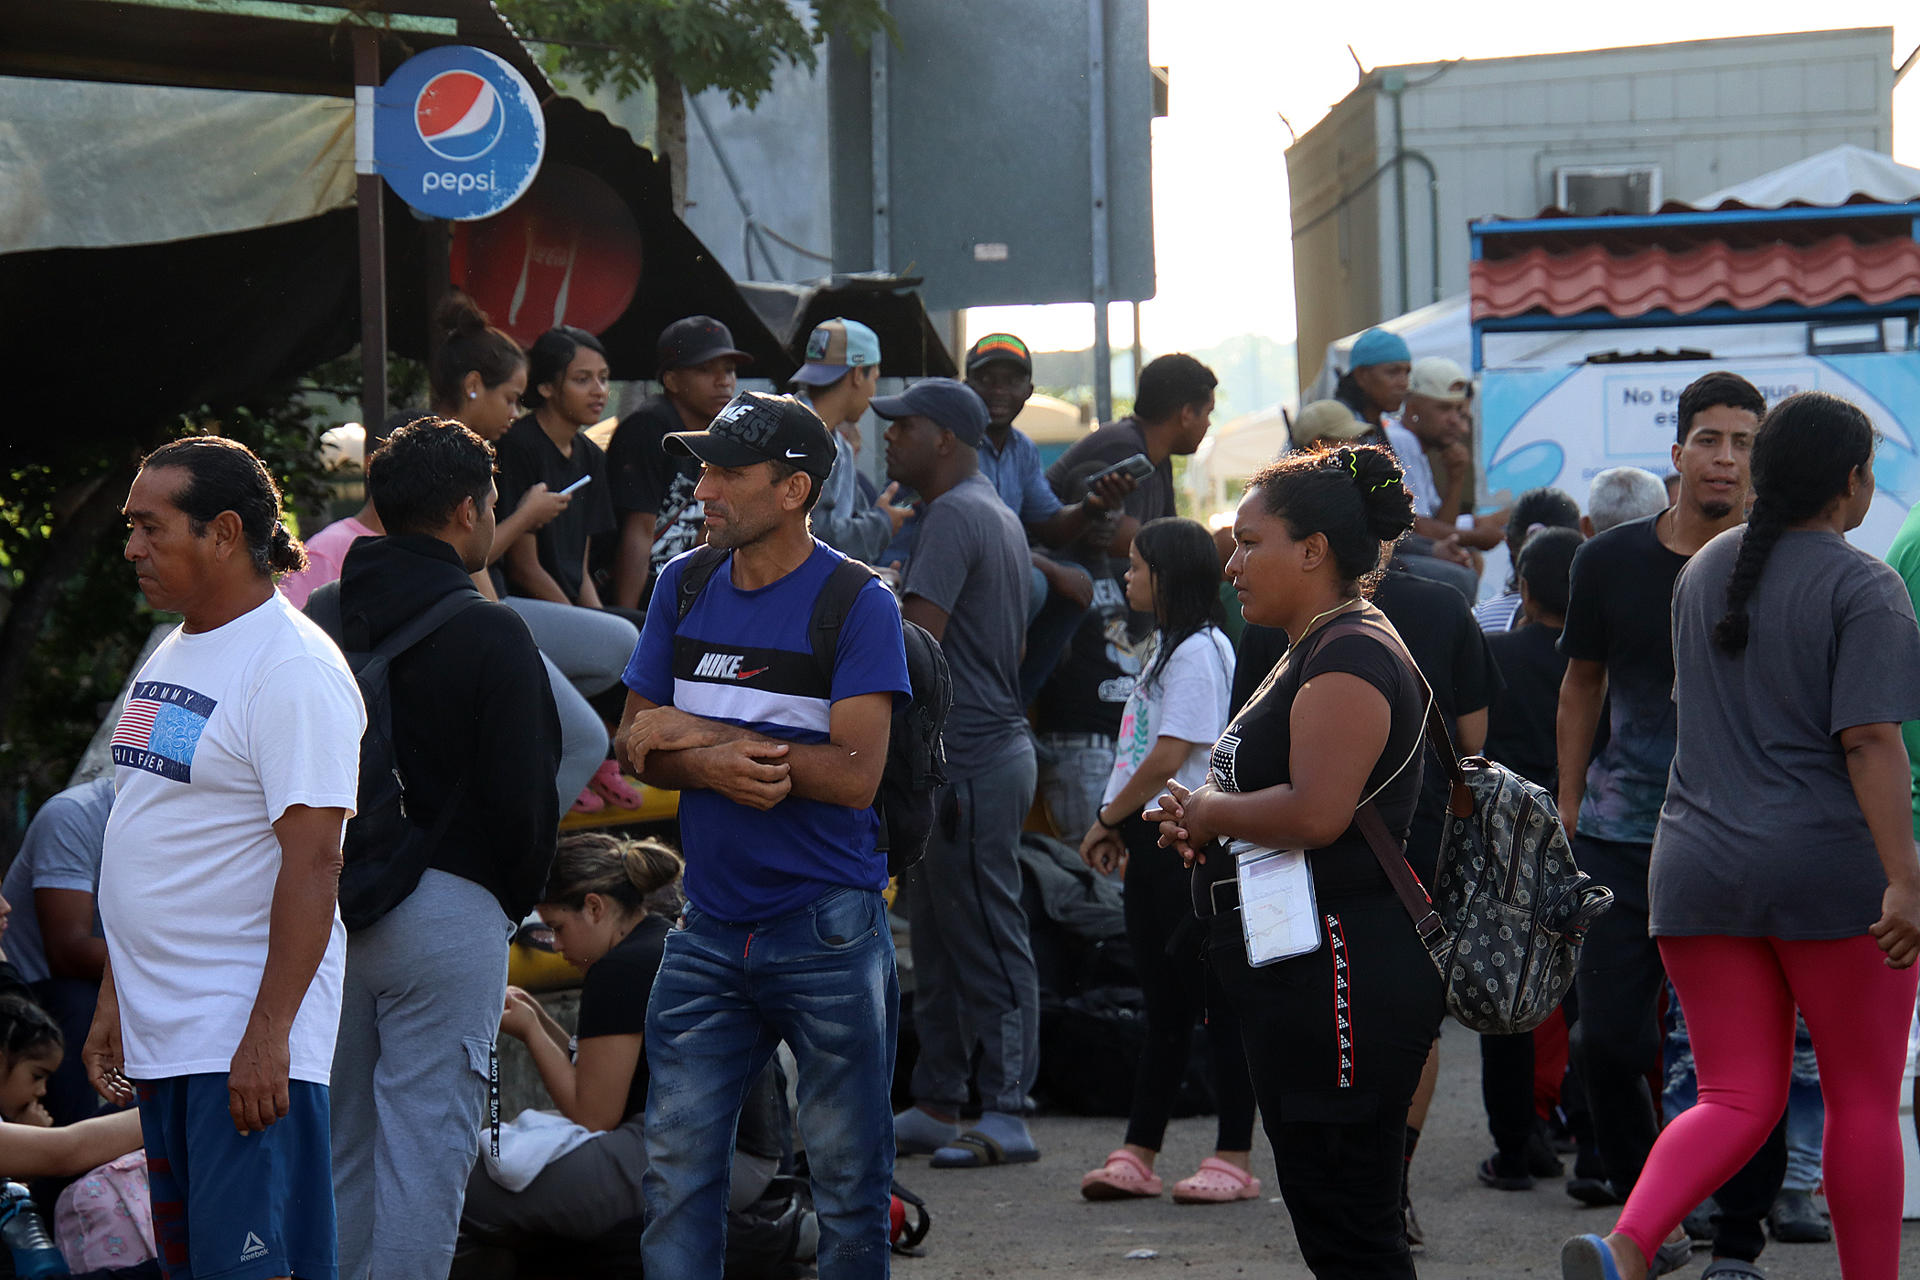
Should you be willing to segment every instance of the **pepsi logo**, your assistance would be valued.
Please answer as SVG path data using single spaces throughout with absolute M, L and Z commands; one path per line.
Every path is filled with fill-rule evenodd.
M 415 103 L 415 123 L 421 141 L 437 155 L 449 160 L 470 161 L 483 156 L 497 144 L 505 129 L 506 115 L 495 87 L 485 78 L 468 70 L 449 70 L 432 77 L 422 88 Z

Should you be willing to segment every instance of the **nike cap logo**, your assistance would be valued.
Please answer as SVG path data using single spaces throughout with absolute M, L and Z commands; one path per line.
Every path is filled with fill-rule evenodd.
M 807 457 L 807 452 L 804 450 L 787 449 L 786 454 L 787 459 L 803 459 Z

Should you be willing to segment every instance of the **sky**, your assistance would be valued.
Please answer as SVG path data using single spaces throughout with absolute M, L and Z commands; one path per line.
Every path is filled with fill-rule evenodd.
M 1285 150 L 1292 140 L 1286 124 L 1302 135 L 1357 84 L 1358 72 L 1347 44 L 1367 67 L 1464 57 L 1484 58 L 1827 28 L 1893 26 L 1896 66 L 1920 46 L 1920 5 L 1911 0 L 1827 0 L 1819 6 L 1770 0 L 1616 0 L 1604 6 L 1543 4 L 1538 0 L 1481 0 L 1473 6 L 1385 0 L 1353 8 L 1271 0 L 1149 0 L 1149 60 L 1170 67 L 1170 113 L 1152 125 L 1157 296 L 1142 306 L 1142 342 L 1152 352 L 1205 348 L 1246 332 L 1289 342 L 1295 337 Z M 967 340 L 1000 329 L 1015 330 L 1039 350 L 1080 349 L 1092 344 L 1093 308 L 1084 305 L 978 308 L 968 312 Z M 1894 158 L 1920 168 L 1920 67 L 1919 62 L 1894 94 Z M 1119 303 L 1109 313 L 1115 349 L 1132 343 L 1131 308 Z

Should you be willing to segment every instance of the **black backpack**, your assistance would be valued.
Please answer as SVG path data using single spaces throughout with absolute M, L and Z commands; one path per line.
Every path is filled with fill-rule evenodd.
M 886 851 L 889 875 L 897 875 L 921 860 L 934 822 L 936 793 L 947 782 L 942 731 L 953 700 L 951 675 L 940 644 L 922 627 L 901 619 L 911 691 L 910 700 L 894 709 L 886 764 L 874 803 L 882 823 L 878 847 Z M 809 627 L 810 647 L 824 685 L 830 687 L 840 629 L 860 591 L 877 575 L 869 565 L 849 559 L 836 566 L 817 596 Z M 676 622 L 682 622 L 729 551 L 704 545 L 691 552 L 680 579 Z
M 342 921 L 350 932 L 368 927 L 401 903 L 416 887 L 460 803 L 466 784 L 464 774 L 431 828 L 414 823 L 406 811 L 405 782 L 399 772 L 393 743 L 392 702 L 387 678 L 391 662 L 455 616 L 486 599 L 471 587 L 449 593 L 370 650 L 351 646 L 345 634 L 337 581 L 316 588 L 306 605 L 305 614 L 340 645 L 360 688 L 368 719 L 360 745 L 358 797 L 355 814 L 346 824 L 338 898 Z

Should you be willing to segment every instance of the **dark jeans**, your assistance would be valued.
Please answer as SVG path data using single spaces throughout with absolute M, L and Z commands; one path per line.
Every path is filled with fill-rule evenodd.
M 1667 976 L 1654 939 L 1648 933 L 1647 871 L 1651 847 L 1577 836 L 1573 847 L 1579 868 L 1615 893 L 1615 905 L 1592 924 L 1581 950 L 1576 979 L 1581 1018 L 1571 1033 L 1570 1047 L 1585 1080 L 1596 1142 L 1607 1177 L 1624 1196 L 1637 1181 L 1659 1130 L 1659 1120 L 1648 1078 L 1662 1063 L 1662 1033 L 1657 1012 Z M 1717 1192 L 1715 1255 L 1754 1261 L 1765 1241 L 1761 1223 L 1781 1185 L 1786 1167 L 1784 1116 L 1759 1153 Z
M 1306 1262 L 1318 1280 L 1412 1280 L 1415 1274 L 1404 1231 L 1401 1204 L 1407 1111 L 1443 1016 L 1442 985 L 1397 898 L 1320 901 L 1323 942 L 1313 953 L 1260 968 L 1247 966 L 1237 913 L 1214 921 L 1209 957 L 1229 998 L 1239 1011 L 1254 1091 L 1274 1153 L 1281 1188 Z
M 1202 931 L 1193 915 L 1188 885 L 1190 875 L 1177 854 L 1157 846 L 1158 827 L 1131 816 L 1120 827 L 1128 849 L 1124 903 L 1127 937 L 1145 1002 L 1147 1033 L 1138 1065 L 1125 1143 L 1160 1151 L 1172 1103 L 1187 1069 L 1196 1018 L 1204 1020 L 1211 1050 L 1217 1122 L 1216 1151 L 1250 1151 L 1252 1144 L 1254 1098 L 1241 1037 L 1240 1021 L 1202 955 Z
M 1525 1158 L 1525 1148 L 1537 1118 L 1534 1102 L 1536 1066 L 1534 1032 L 1511 1035 L 1482 1035 L 1481 1042 L 1483 1103 L 1491 1134 L 1502 1162 L 1510 1167 Z M 1576 993 L 1570 989 L 1561 1007 L 1570 1033 L 1578 1021 L 1578 1002 Z M 1565 1095 L 1576 1083 L 1563 1079 L 1562 1110 L 1570 1116 L 1578 1109 Z M 1576 1173 L 1589 1158 L 1584 1151 L 1592 1142 L 1576 1132 L 1584 1157 L 1576 1163 Z

